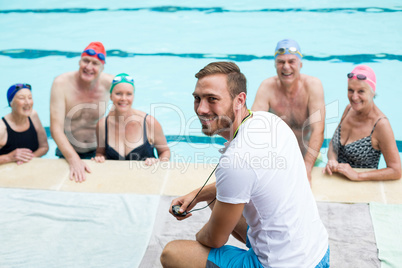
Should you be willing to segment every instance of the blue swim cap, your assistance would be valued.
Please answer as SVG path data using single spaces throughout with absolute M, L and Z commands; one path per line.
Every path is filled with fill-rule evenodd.
M 18 91 L 24 88 L 26 88 L 30 90 L 32 90 L 32 88 L 30 84 L 14 84 L 8 89 L 7 94 L 7 99 L 10 107 L 10 104 L 14 97 Z
M 302 56 L 300 47 L 296 41 L 291 39 L 284 39 L 280 41 L 277 44 L 275 51 L 275 59 L 278 55 L 287 54 L 292 54 L 298 56 L 301 60 Z

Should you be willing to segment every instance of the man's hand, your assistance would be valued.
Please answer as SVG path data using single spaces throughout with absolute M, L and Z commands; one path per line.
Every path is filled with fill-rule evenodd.
M 187 211 L 190 211 L 197 203 L 195 199 L 194 202 L 192 202 L 190 207 L 188 206 L 195 196 L 194 192 L 192 192 L 184 196 L 179 197 L 173 200 L 172 201 L 169 209 L 169 213 L 170 213 L 178 220 L 182 220 L 187 218 L 191 216 L 192 214 Z M 179 213 L 187 212 L 188 215 L 180 217 L 175 215 L 172 210 L 172 206 L 174 206 L 175 205 L 179 205 L 180 207 Z
M 80 158 L 69 161 L 70 169 L 70 180 L 74 180 L 74 177 L 76 182 L 80 182 L 80 183 L 86 180 L 86 176 L 85 172 L 91 173 L 91 171 L 87 164 L 82 161 Z

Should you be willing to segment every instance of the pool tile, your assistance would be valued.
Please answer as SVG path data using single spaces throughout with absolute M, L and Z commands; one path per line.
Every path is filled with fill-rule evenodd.
M 54 190 L 58 190 L 63 182 L 68 178 L 69 172 L 68 165 L 65 160 L 55 159 L 51 160 L 38 158 L 33 158 L 30 162 L 19 165 L 15 163 L 9 163 L 0 165 L 0 187 L 11 188 L 43 189 Z
M 60 190 L 63 191 L 67 191 L 109 193 L 125 193 L 148 194 L 160 195 L 161 191 L 168 170 L 160 168 L 156 166 L 146 167 L 143 161 L 114 161 L 108 160 L 103 163 L 99 163 L 89 160 L 82 160 L 88 165 L 92 172 L 86 174 L 87 176 L 86 181 L 82 183 L 77 183 L 74 181 L 66 180 Z
M 10 188 L 42 189 L 59 191 L 82 192 L 115 193 L 128 193 L 177 196 L 186 194 L 202 186 L 215 166 L 211 164 L 168 162 L 161 162 L 149 167 L 140 161 L 108 161 L 99 164 L 89 160 L 83 160 L 91 169 L 93 173 L 87 174 L 87 180 L 83 183 L 78 183 L 69 180 L 69 168 L 66 160 L 56 159 L 34 159 L 30 162 L 19 166 L 14 163 L 0 165 L 0 187 Z M 341 202 L 346 203 L 366 203 L 370 202 L 393 203 L 402 203 L 402 180 L 379 182 L 352 182 L 335 173 L 332 177 L 321 173 L 323 168 L 315 167 L 312 174 L 312 191 L 317 201 Z M 209 183 L 215 182 L 215 175 L 211 176 Z
M 386 203 L 391 204 L 402 204 L 402 180 L 400 179 L 398 180 L 383 182 L 383 187 L 386 198 Z
M 380 182 L 366 181 L 368 182 L 353 182 L 338 174 L 334 174 L 331 176 L 322 173 L 323 168 L 314 167 L 312 174 L 312 191 L 317 201 L 345 202 L 346 203 L 365 203 L 373 201 L 383 203 L 385 200 L 384 194 L 380 186 Z M 362 169 L 360 172 L 366 171 Z

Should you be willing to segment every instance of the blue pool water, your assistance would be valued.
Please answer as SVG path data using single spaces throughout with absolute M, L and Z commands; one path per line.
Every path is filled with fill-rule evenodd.
M 327 111 L 325 138 L 330 140 L 348 101 L 346 95 L 346 74 L 357 64 L 363 63 L 371 66 L 377 74 L 377 94 L 376 103 L 389 119 L 401 152 L 402 122 L 399 118 L 401 111 L 402 57 L 400 46 L 402 42 L 402 2 L 393 0 L 384 2 L 359 0 L 348 3 L 344 1 L 251 1 L 236 3 L 228 0 L 220 1 L 122 1 L 69 1 L 42 0 L 38 1 L 0 1 L 0 116 L 9 112 L 5 96 L 9 85 L 18 82 L 27 82 L 33 86 L 34 107 L 38 112 L 44 126 L 49 127 L 49 109 L 50 89 L 53 79 L 61 73 L 77 69 L 81 51 L 91 41 L 103 41 L 108 54 L 105 72 L 113 74 L 124 72 L 131 74 L 136 82 L 135 107 L 153 115 L 159 120 L 171 141 L 184 136 L 202 136 L 199 123 L 194 114 L 192 93 L 196 80 L 193 75 L 209 62 L 219 60 L 231 60 L 237 63 L 248 79 L 248 96 L 247 105 L 251 107 L 258 87 L 262 80 L 275 74 L 272 54 L 278 40 L 288 37 L 298 40 L 304 55 L 302 72 L 320 78 L 324 86 Z M 219 155 L 216 150 L 222 145 L 201 143 L 169 142 L 174 156 L 173 160 L 193 162 L 206 161 L 217 162 Z M 46 157 L 54 157 L 54 143 L 50 138 L 51 148 Z M 326 154 L 326 147 L 321 151 Z

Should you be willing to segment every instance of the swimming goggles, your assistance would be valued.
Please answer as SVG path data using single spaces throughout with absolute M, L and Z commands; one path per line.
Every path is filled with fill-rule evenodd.
M 302 57 L 304 56 L 297 50 L 298 49 L 294 47 L 290 47 L 288 48 L 280 48 L 275 52 L 274 56 L 276 56 L 278 54 L 282 55 L 286 53 L 286 49 L 290 54 L 298 54 Z
M 112 84 L 114 84 L 114 85 L 119 83 L 123 81 L 134 84 L 134 79 L 130 76 L 117 76 L 113 79 Z
M 13 95 L 14 94 L 21 89 L 25 88 L 31 90 L 31 85 L 29 84 L 15 84 L 14 87 L 13 91 L 9 93 L 11 94 L 9 95 Z
M 347 75 L 348 79 L 353 79 L 351 78 L 355 77 L 359 80 L 367 80 L 375 84 L 375 82 L 370 79 L 365 75 L 364 74 L 360 74 L 348 73 Z
M 29 84 L 15 84 L 15 90 L 17 90 L 21 89 L 26 88 L 31 90 L 31 85 Z
M 100 60 L 105 62 L 105 55 L 102 53 L 95 53 L 97 52 L 93 49 L 86 49 L 88 50 L 84 50 L 83 53 L 87 53 L 88 55 L 92 56 L 96 55 Z

